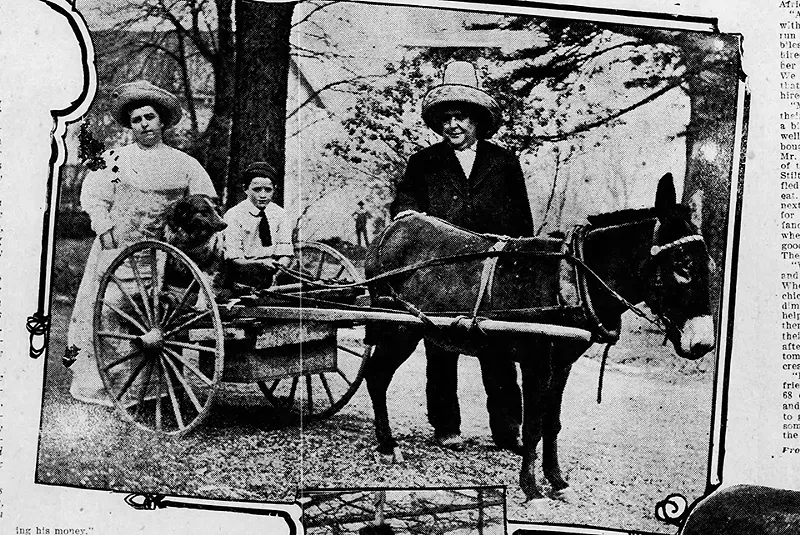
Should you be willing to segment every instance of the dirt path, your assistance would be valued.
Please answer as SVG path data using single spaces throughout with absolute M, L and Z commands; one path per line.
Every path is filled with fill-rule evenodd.
M 457 486 L 481 484 L 508 485 L 508 518 L 517 520 L 564 524 L 585 524 L 669 533 L 675 530 L 657 521 L 653 515 L 656 502 L 677 491 L 690 499 L 703 493 L 706 476 L 708 434 L 710 427 L 710 385 L 708 381 L 680 380 L 675 385 L 631 367 L 611 365 L 606 374 L 602 405 L 596 403 L 599 364 L 584 357 L 574 367 L 566 389 L 560 447 L 562 468 L 576 493 L 572 503 L 552 501 L 535 510 L 522 504 L 525 498 L 517 484 L 518 457 L 492 448 L 477 359 L 462 358 L 460 364 L 460 398 L 462 402 L 462 430 L 467 442 L 467 451 L 457 454 L 439 448 L 430 443 L 431 429 L 425 417 L 424 382 L 424 356 L 419 349 L 399 370 L 390 388 L 389 409 L 395 433 L 402 443 L 406 462 L 400 466 L 376 464 L 371 428 L 363 429 L 363 422 L 371 422 L 371 407 L 365 388 L 335 418 L 306 430 L 307 437 L 317 445 L 306 452 L 303 479 L 308 487 L 399 486 Z M 329 462 L 330 455 L 336 455 L 346 463 Z

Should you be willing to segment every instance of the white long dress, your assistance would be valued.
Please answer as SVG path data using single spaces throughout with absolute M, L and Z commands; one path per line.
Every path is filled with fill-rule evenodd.
M 93 229 L 98 236 L 93 243 L 77 295 L 69 326 L 67 346 L 78 350 L 77 359 L 71 368 L 73 373 L 70 391 L 73 397 L 86 402 L 111 405 L 98 372 L 93 349 L 92 320 L 99 280 L 108 265 L 122 248 L 145 239 L 163 239 L 167 209 L 175 202 L 187 194 L 202 194 L 217 197 L 210 177 L 195 159 L 180 151 L 162 144 L 151 148 L 143 148 L 135 144 L 104 152 L 105 169 L 90 172 L 85 179 L 81 191 L 81 206 L 90 216 Z M 104 250 L 98 237 L 112 227 L 118 249 Z

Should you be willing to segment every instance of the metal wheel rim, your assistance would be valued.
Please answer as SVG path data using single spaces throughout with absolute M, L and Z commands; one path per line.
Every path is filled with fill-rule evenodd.
M 127 247 L 113 260 L 101 278 L 95 303 L 93 320 L 95 357 L 99 373 L 108 394 L 117 409 L 126 420 L 147 431 L 168 435 L 179 436 L 192 430 L 205 418 L 212 405 L 221 381 L 224 362 L 224 337 L 221 319 L 210 286 L 199 269 L 185 253 L 170 244 L 153 240 L 146 240 Z M 182 291 L 182 299 L 171 310 L 162 296 L 165 260 L 171 256 L 190 272 L 192 280 Z M 181 337 L 193 324 L 199 324 L 201 319 L 211 322 L 213 346 L 183 342 Z M 102 341 L 115 338 L 127 340 L 132 348 L 130 353 L 140 353 L 142 357 L 118 355 L 109 363 Z M 213 354 L 213 373 L 209 378 L 181 350 L 193 348 L 186 345 L 204 348 L 196 353 Z M 135 297 L 121 285 L 116 272 L 126 261 L 134 275 L 135 286 L 139 295 Z M 135 255 L 150 251 L 150 275 L 156 275 L 149 288 L 138 272 L 139 261 Z M 127 334 L 120 330 L 105 331 L 104 309 L 110 309 L 108 313 L 122 320 L 135 332 Z M 111 377 L 111 369 L 138 358 L 139 362 L 124 383 Z M 127 312 L 106 301 L 108 286 L 114 286 L 120 294 L 120 300 L 128 304 Z M 206 303 L 206 309 L 191 309 L 186 306 L 195 288 L 198 296 L 202 295 Z M 194 413 L 188 422 L 183 421 L 182 402 L 188 400 Z M 154 404 L 153 425 L 141 421 L 146 415 L 145 403 Z M 205 384 L 201 401 L 190 382 L 198 380 Z M 134 386 L 139 388 L 134 404 L 122 399 Z M 164 417 L 168 417 L 171 409 L 176 428 L 164 429 Z M 132 384 L 145 373 L 144 385 Z M 159 251 L 164 256 L 164 266 L 158 266 Z M 162 347 L 159 347 L 158 337 L 152 331 L 160 331 Z M 184 310 L 193 315 L 187 319 L 182 315 Z M 155 385 L 150 389 L 153 376 L 157 377 Z
M 351 283 L 364 282 L 364 278 L 357 269 L 352 262 L 336 249 L 323 243 L 313 242 L 304 242 L 300 243 L 295 246 L 295 262 L 292 266 L 301 269 L 299 264 L 306 253 L 305 250 L 313 250 L 334 259 L 341 269 L 338 275 L 346 274 L 350 277 L 342 280 Z M 309 274 L 319 279 L 321 275 L 322 267 L 324 266 L 319 266 L 320 272 Z

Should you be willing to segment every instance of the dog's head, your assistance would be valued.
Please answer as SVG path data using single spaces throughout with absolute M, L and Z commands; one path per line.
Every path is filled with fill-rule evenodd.
M 169 224 L 173 229 L 181 231 L 185 234 L 187 245 L 195 245 L 207 241 L 216 233 L 225 229 L 227 225 L 222 218 L 221 214 L 214 201 L 206 195 L 193 194 L 185 197 L 178 201 L 173 207 L 169 217 Z

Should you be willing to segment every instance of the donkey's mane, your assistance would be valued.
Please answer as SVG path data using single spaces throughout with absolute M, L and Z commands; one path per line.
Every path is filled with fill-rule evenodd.
M 587 216 L 588 221 L 592 226 L 601 227 L 606 227 L 647 220 L 655 217 L 655 210 L 651 207 L 646 208 L 632 208 L 624 209 L 612 212 L 597 214 Z

